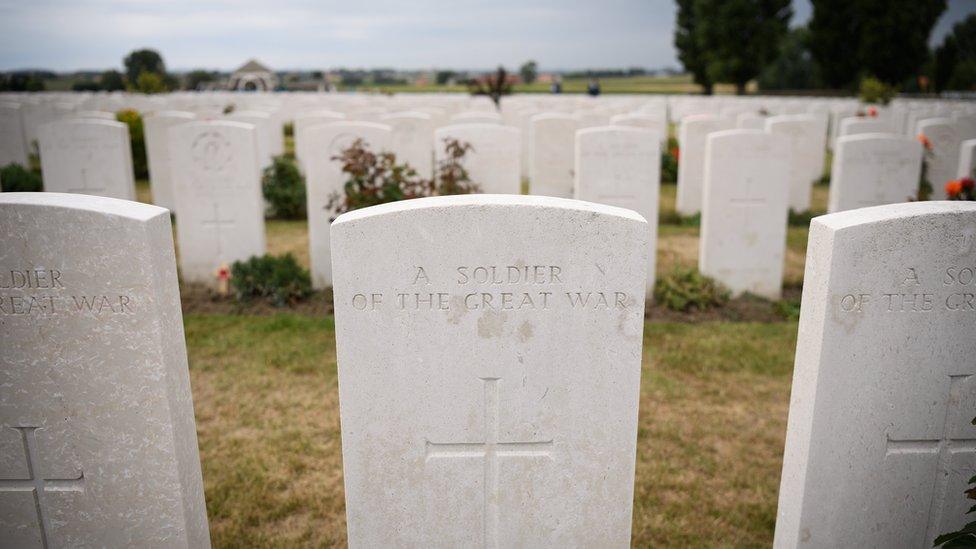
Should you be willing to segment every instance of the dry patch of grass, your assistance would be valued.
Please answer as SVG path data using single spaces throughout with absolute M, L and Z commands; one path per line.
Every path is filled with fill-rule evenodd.
M 267 250 L 270 255 L 283 255 L 290 252 L 302 266 L 309 268 L 309 243 L 307 222 L 303 220 L 269 220 L 265 222 Z
M 345 545 L 345 524 L 333 322 L 331 317 L 187 315 L 185 321 L 211 531 L 215 547 L 322 547 Z M 651 323 L 646 325 L 639 429 L 633 540 L 636 546 L 769 546 L 772 537 L 796 329 L 793 323 L 708 323 L 695 325 Z

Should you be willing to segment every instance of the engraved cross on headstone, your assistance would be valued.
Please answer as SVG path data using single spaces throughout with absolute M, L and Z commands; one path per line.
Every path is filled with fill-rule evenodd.
M 82 193 L 94 191 L 104 191 L 105 187 L 104 184 L 100 184 L 91 180 L 89 176 L 88 168 L 84 167 L 80 169 L 81 186 L 79 187 L 69 189 L 69 192 L 78 193 Z
M 962 390 L 964 382 L 971 375 L 949 375 L 950 381 L 946 404 L 946 410 L 943 422 L 941 438 L 935 439 L 916 439 L 896 440 L 888 436 L 886 446 L 886 456 L 919 454 L 938 455 L 939 462 L 928 511 L 927 544 L 941 534 L 940 530 L 947 492 L 952 456 L 961 453 L 976 453 L 976 438 L 952 438 L 951 434 L 952 426 L 957 424 L 959 411 L 957 406 L 962 398 Z
M 235 223 L 234 219 L 225 219 L 220 216 L 219 204 L 215 201 L 213 204 L 213 215 L 211 219 L 206 219 L 202 221 L 202 225 L 204 228 L 213 229 L 216 231 L 216 238 L 218 255 L 222 255 L 222 246 L 221 229 L 225 228 L 229 229 L 234 227 Z
M 483 486 L 483 542 L 485 547 L 498 547 L 498 509 L 499 495 L 497 458 L 502 457 L 544 458 L 551 459 L 552 440 L 529 442 L 499 442 L 499 408 L 498 385 L 500 378 L 487 378 L 481 378 L 484 383 L 484 442 L 437 443 L 426 440 L 426 461 L 437 458 L 480 458 L 484 459 Z
M 754 180 L 751 176 L 747 176 L 745 181 L 744 192 L 741 196 L 738 193 L 730 199 L 730 203 L 734 206 L 743 206 L 747 207 L 752 206 L 759 206 L 766 203 L 766 198 L 757 193 Z
M 32 492 L 35 510 L 40 527 L 41 540 L 44 547 L 48 548 L 51 531 L 49 520 L 44 513 L 44 501 L 47 492 L 84 492 L 84 473 L 80 471 L 76 478 L 43 478 L 39 470 L 39 455 L 35 434 L 39 427 L 29 426 L 11 427 L 20 432 L 27 459 L 28 479 L 0 479 L 0 492 Z

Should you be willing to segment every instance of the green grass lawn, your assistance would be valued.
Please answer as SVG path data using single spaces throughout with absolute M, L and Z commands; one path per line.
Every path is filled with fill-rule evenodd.
M 253 547 L 336 546 L 346 543 L 333 319 L 282 314 L 275 316 L 186 315 L 185 325 L 211 532 L 215 547 Z M 796 329 L 794 322 L 767 323 L 646 324 L 634 507 L 633 541 L 636 546 L 759 547 L 771 544 L 787 412 Z

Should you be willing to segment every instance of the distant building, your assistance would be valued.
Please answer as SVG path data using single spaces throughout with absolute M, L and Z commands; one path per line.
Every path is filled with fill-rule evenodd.
M 238 91 L 273 91 L 277 86 L 277 78 L 271 70 L 254 59 L 251 59 L 232 74 L 228 84 L 228 89 Z

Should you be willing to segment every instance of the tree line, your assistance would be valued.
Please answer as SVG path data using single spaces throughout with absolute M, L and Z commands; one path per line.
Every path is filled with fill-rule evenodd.
M 805 26 L 790 29 L 789 23 L 793 13 L 790 0 L 676 0 L 678 9 L 674 42 L 680 62 L 707 94 L 711 94 L 716 83 L 733 83 L 738 93 L 744 93 L 748 82 L 755 81 L 763 90 L 793 90 L 816 89 L 854 90 L 866 79 L 877 80 L 894 89 L 913 92 L 933 92 L 976 89 L 976 13 L 957 24 L 938 47 L 930 49 L 928 44 L 932 28 L 946 9 L 946 0 L 812 0 L 813 14 Z

